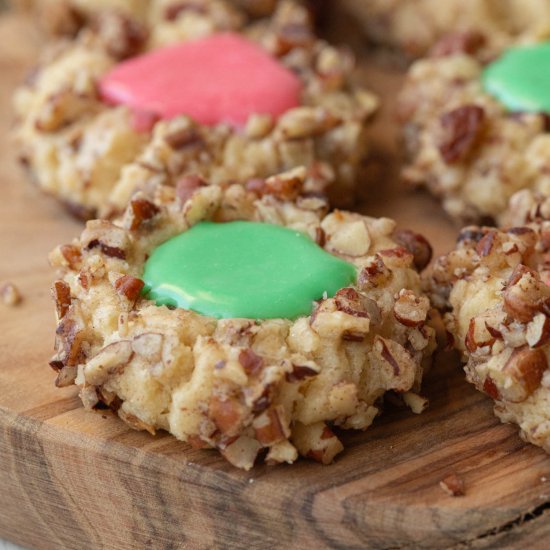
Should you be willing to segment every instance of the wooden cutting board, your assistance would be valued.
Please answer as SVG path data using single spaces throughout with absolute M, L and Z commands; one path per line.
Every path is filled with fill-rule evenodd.
M 14 16 L 0 17 L 0 160 L 2 179 L 0 207 L 0 281 L 13 281 L 24 294 L 24 302 L 15 309 L 0 305 L 0 536 L 28 547 L 49 549 L 206 548 L 460 548 L 547 547 L 550 539 L 550 458 L 541 450 L 521 442 L 514 427 L 500 424 L 492 415 L 490 402 L 465 382 L 456 356 L 440 354 L 423 390 L 431 407 L 420 416 L 392 407 L 367 432 L 344 434 L 346 450 L 329 468 L 303 459 L 292 466 L 259 466 L 247 473 L 233 469 L 214 452 L 194 450 L 166 435 L 152 436 L 130 430 L 113 415 L 84 412 L 73 388 L 56 390 L 47 362 L 53 346 L 54 317 L 48 289 L 53 278 L 45 257 L 56 244 L 69 241 L 81 228 L 28 183 L 16 165 L 7 134 L 10 123 L 10 95 L 35 56 L 38 46 L 27 22 Z M 358 210 L 391 217 L 428 235 L 438 254 L 450 248 L 456 231 L 429 196 L 402 190 L 397 183 L 396 129 L 391 122 L 392 100 L 402 78 L 400 73 L 376 68 L 365 57 L 358 77 L 387 100 L 372 130 L 376 165 L 369 173 L 376 181 Z M 465 481 L 466 496 L 450 497 L 439 488 L 439 480 L 454 472 Z

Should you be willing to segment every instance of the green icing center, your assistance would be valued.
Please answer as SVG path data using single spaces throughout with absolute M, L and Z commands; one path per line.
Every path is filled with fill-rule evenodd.
M 497 98 L 505 107 L 514 112 L 541 112 L 550 113 L 550 41 L 536 45 L 519 47 L 507 50 L 501 57 L 486 67 L 482 74 L 482 83 L 485 91 Z
M 354 266 L 328 253 L 300 232 L 270 224 L 238 221 L 227 223 L 203 222 L 172 238 L 156 248 L 146 262 L 143 276 L 146 296 L 160 305 L 169 305 L 193 310 L 204 315 L 220 318 L 250 318 L 254 319 L 281 318 L 293 319 L 311 313 L 313 301 L 322 298 L 324 294 L 332 297 L 337 290 L 352 283 L 357 276 Z

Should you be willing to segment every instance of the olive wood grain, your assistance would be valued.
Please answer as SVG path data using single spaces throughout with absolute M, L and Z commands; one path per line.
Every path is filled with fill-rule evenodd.
M 20 288 L 25 300 L 16 308 L 0 307 L 0 536 L 28 547 L 44 549 L 213 548 L 374 548 L 517 547 L 544 548 L 550 537 L 547 504 L 550 499 L 550 458 L 541 450 L 521 442 L 514 427 L 501 424 L 493 417 L 489 400 L 466 383 L 455 355 L 440 354 L 423 391 L 430 399 L 430 408 L 420 416 L 392 406 L 366 433 L 343 433 L 346 450 L 330 468 L 303 459 L 292 466 L 259 466 L 248 473 L 235 470 L 212 451 L 195 450 L 163 433 L 155 437 L 131 430 L 112 415 L 84 412 L 73 388 L 56 389 L 47 362 L 53 346 L 54 318 L 48 288 L 53 277 L 45 257 L 54 244 L 69 241 L 81 227 L 27 182 L 17 166 L 7 135 L 12 91 L 36 53 L 37 46 L 25 21 L 13 15 L 0 18 L 0 124 L 0 153 L 3 183 L 0 204 L 0 282 L 10 280 Z M 358 76 L 388 99 L 372 131 L 377 165 L 368 169 L 376 184 L 361 207 L 364 212 L 392 216 L 430 236 L 438 253 L 451 247 L 455 230 L 431 199 L 422 193 L 403 192 L 395 181 L 398 165 L 394 144 L 396 129 L 391 123 L 391 101 L 402 75 L 363 64 Z M 453 471 L 464 480 L 466 496 L 452 497 L 441 490 L 438 482 Z

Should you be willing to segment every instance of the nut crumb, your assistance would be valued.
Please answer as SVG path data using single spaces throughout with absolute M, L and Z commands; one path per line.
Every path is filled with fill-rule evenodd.
M 17 287 L 11 282 L 6 282 L 0 289 L 0 295 L 2 300 L 5 305 L 12 307 L 17 305 L 21 303 L 22 299 L 21 293 Z
M 463 478 L 458 477 L 457 473 L 451 473 L 438 483 L 440 487 L 444 492 L 453 497 L 465 495 L 464 484 Z

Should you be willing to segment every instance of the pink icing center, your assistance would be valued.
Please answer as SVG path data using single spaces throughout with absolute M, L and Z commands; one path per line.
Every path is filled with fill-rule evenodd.
M 123 62 L 116 66 L 101 79 L 99 86 L 102 99 L 110 104 L 128 106 L 136 113 L 150 113 L 166 120 L 184 114 L 203 124 L 212 125 L 223 122 L 239 127 L 254 113 L 269 114 L 276 117 L 299 104 L 302 85 L 297 76 L 282 65 L 256 44 L 234 33 L 224 33 L 159 49 L 152 52 Z

